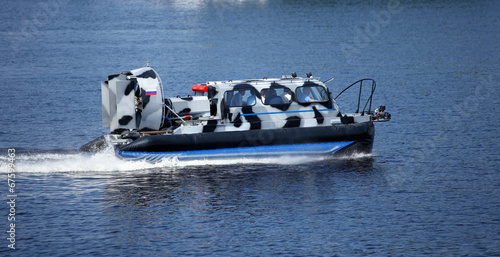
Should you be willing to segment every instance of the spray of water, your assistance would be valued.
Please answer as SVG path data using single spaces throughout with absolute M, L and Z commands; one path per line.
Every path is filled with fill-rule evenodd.
M 81 153 L 72 151 L 44 152 L 27 152 L 16 155 L 15 166 L 16 164 L 16 172 L 37 173 L 63 173 L 100 172 L 105 173 L 118 171 L 122 172 L 135 171 L 147 171 L 153 169 L 162 169 L 175 170 L 175 168 L 180 168 L 190 166 L 202 166 L 209 165 L 213 166 L 222 165 L 260 164 L 295 165 L 321 161 L 332 158 L 332 156 L 312 156 L 308 155 L 298 156 L 271 156 L 267 158 L 234 158 L 211 160 L 202 159 L 198 160 L 180 161 L 175 157 L 169 158 L 165 158 L 158 162 L 153 163 L 145 160 L 136 160 L 132 161 L 116 157 L 113 147 L 110 146 L 98 153 L 93 154 Z M 359 159 L 368 158 L 372 156 L 371 154 L 354 154 L 347 156 L 334 157 L 339 160 L 350 159 Z M 0 173 L 7 173 L 8 160 L 7 156 L 0 156 Z
M 200 160 L 180 161 L 176 157 L 163 159 L 159 162 L 153 163 L 144 160 L 136 161 L 132 161 L 116 157 L 114 153 L 109 151 L 106 151 L 94 154 L 87 154 L 71 152 L 64 152 L 22 153 L 17 155 L 15 160 L 16 172 L 23 173 L 69 173 L 92 172 L 102 172 L 104 173 L 118 171 L 122 172 L 133 171 L 146 171 L 151 169 L 166 168 L 180 168 L 190 166 L 202 166 L 209 165 L 214 166 L 221 165 L 256 164 L 265 164 L 294 165 L 307 163 L 323 160 L 329 156 L 316 157 L 306 156 L 301 157 L 293 156 L 285 156 L 254 159 L 246 158 L 207 160 L 204 159 Z M 6 173 L 8 162 L 7 157 L 2 156 L 0 159 L 0 173 Z

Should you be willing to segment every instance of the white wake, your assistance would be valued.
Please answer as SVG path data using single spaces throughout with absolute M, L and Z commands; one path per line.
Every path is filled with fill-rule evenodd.
M 248 165 L 257 164 L 296 165 L 320 161 L 332 157 L 328 156 L 315 157 L 307 156 L 284 156 L 254 159 L 241 158 L 233 159 L 203 160 L 180 161 L 176 158 L 162 159 L 160 162 L 152 163 L 145 160 L 133 161 L 119 158 L 111 151 L 93 154 L 71 152 L 33 152 L 17 153 L 14 162 L 16 172 L 35 173 L 96 172 L 133 171 L 148 170 L 152 169 L 179 168 L 191 166 L 202 166 L 209 165 L 213 166 L 232 165 L 240 165 L 244 164 Z M 7 156 L 0 156 L 0 173 L 7 173 L 9 161 Z

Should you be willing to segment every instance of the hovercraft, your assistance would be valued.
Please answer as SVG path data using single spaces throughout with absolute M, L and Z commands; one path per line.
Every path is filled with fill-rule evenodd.
M 219 81 L 212 81 L 192 86 L 193 95 L 164 98 L 163 85 L 156 71 L 149 66 L 108 76 L 108 80 L 101 82 L 102 110 L 103 127 L 110 128 L 110 133 L 99 137 L 79 148 L 81 152 L 95 153 L 112 146 L 119 158 L 157 162 L 165 158 L 176 158 L 180 160 L 218 159 L 233 158 L 266 158 L 278 156 L 335 155 L 358 153 L 370 153 L 373 145 L 374 135 L 374 122 L 390 121 L 390 114 L 385 111 L 385 106 L 381 106 L 374 112 L 370 111 L 376 84 L 373 79 L 362 79 L 350 85 L 334 98 L 325 84 L 329 81 L 322 82 L 308 73 L 305 78 L 299 77 L 294 73 L 277 78 Z M 357 109 L 354 113 L 341 113 L 335 100 L 348 89 L 359 85 L 359 95 Z M 366 84 L 371 90 L 367 100 L 361 110 L 361 91 Z

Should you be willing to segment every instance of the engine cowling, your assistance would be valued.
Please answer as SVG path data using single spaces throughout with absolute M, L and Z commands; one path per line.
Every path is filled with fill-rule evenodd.
M 123 72 L 119 74 L 108 76 L 108 80 L 101 82 L 102 112 L 103 127 L 109 127 L 111 132 L 121 129 L 141 129 L 156 130 L 160 129 L 164 121 L 163 100 L 163 89 L 160 77 L 150 66 Z

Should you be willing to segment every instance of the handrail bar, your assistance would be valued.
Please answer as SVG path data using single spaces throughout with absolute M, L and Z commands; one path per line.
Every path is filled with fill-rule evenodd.
M 359 109 L 361 101 L 361 97 L 363 85 L 363 81 L 370 81 L 372 82 L 372 86 L 370 95 L 367 100 L 364 106 L 362 111 L 362 115 L 364 115 L 365 110 L 369 102 L 369 105 L 368 114 L 370 114 L 371 110 L 373 94 L 374 94 L 376 88 L 376 84 L 375 80 L 369 78 L 365 78 L 357 81 L 353 83 L 347 87 L 337 95 L 334 99 L 335 100 L 346 91 L 350 88 L 359 83 L 360 85 L 359 93 L 358 98 L 358 104 L 357 109 L 355 113 L 359 113 Z

